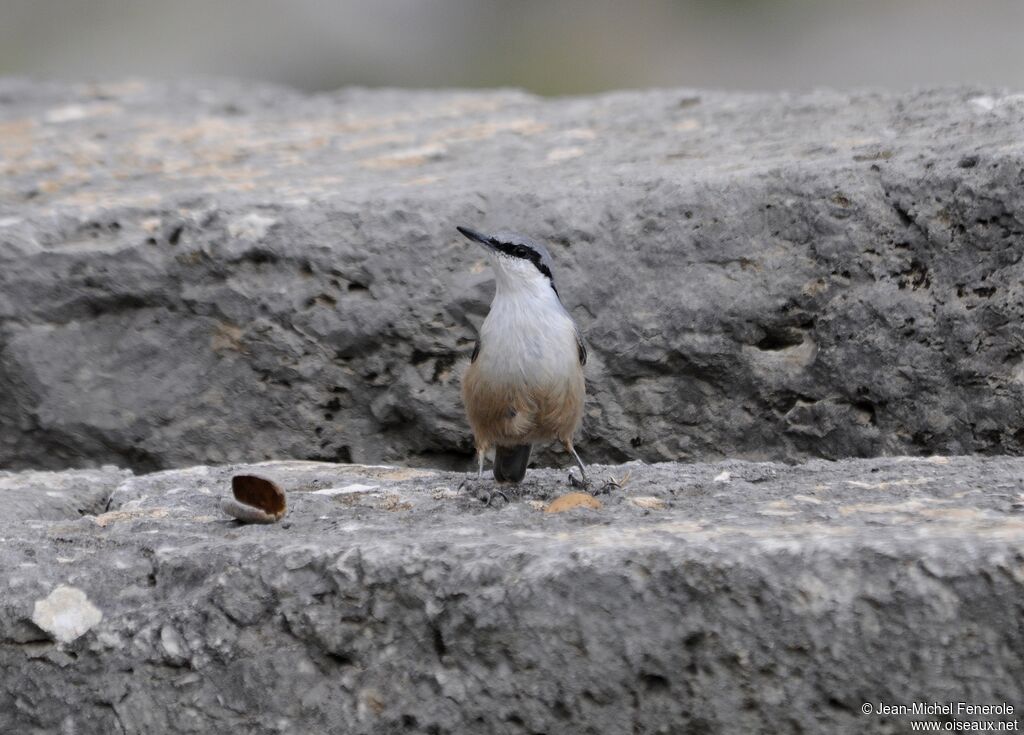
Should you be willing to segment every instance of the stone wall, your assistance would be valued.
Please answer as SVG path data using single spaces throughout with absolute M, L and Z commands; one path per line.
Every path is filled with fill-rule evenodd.
M 346 92 L 310 96 L 283 89 L 225 84 L 124 82 L 71 87 L 4 80 L 0 93 L 0 466 L 20 468 L 90 467 L 108 462 L 141 470 L 280 457 L 454 467 L 469 464 L 471 439 L 458 401 L 458 377 L 494 288 L 480 253 L 458 235 L 454 225 L 515 228 L 551 244 L 560 292 L 590 343 L 589 404 L 579 448 L 588 460 L 802 459 L 893 454 L 1020 453 L 1024 447 L 1023 279 L 1024 97 L 971 89 L 895 94 L 748 95 L 672 90 L 548 100 L 513 92 Z

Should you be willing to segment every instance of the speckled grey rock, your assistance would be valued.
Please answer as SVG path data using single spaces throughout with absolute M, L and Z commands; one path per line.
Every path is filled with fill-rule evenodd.
M 0 516 L 10 524 L 28 519 L 41 520 L 63 520 L 80 515 L 96 514 L 105 510 L 112 491 L 120 482 L 132 475 L 131 471 L 105 467 L 98 470 L 85 470 L 54 472 L 0 472 Z
M 567 490 L 564 472 L 531 471 L 521 498 L 488 507 L 457 489 L 463 475 L 422 470 L 299 462 L 177 470 L 120 480 L 99 515 L 42 521 L 0 519 L 0 561 L 6 573 L 0 603 L 0 733 L 477 733 L 770 732 L 891 733 L 908 732 L 910 716 L 861 714 L 863 703 L 962 702 L 1019 706 L 1024 700 L 1024 482 L 1024 459 L 937 458 L 812 461 L 802 466 L 731 461 L 714 465 L 640 464 L 594 468 L 596 476 L 622 479 L 624 487 L 601 497 L 602 508 L 553 514 L 541 509 Z M 289 494 L 289 514 L 277 525 L 243 527 L 218 510 L 235 472 L 257 473 L 280 484 Z M 0 501 L 17 487 L 16 475 L 0 487 Z
M 511 91 L 449 92 L 348 91 L 310 96 L 279 88 L 212 83 L 52 85 L 6 80 L 0 91 L 0 467 L 45 469 L 114 463 L 139 470 L 283 457 L 461 467 L 471 458 L 471 439 L 458 402 L 459 363 L 468 357 L 493 286 L 480 252 L 457 235 L 454 225 L 521 230 L 551 244 L 560 291 L 590 343 L 590 402 L 579 448 L 590 461 L 744 458 L 761 459 L 1024 451 L 1024 214 L 1024 96 L 976 89 L 891 93 L 735 94 L 671 90 L 546 100 Z

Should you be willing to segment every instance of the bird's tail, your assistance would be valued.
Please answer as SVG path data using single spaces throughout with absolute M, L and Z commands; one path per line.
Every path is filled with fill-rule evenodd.
M 496 446 L 493 468 L 494 479 L 500 482 L 520 482 L 525 476 L 530 457 L 532 447 L 531 443 L 509 447 Z

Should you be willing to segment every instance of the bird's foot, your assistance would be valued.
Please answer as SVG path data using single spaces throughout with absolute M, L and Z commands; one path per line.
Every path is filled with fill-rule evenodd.
M 487 507 L 492 507 L 499 497 L 507 504 L 511 502 L 508 494 L 503 490 L 495 486 L 494 482 L 473 478 L 464 480 L 459 486 L 458 492 L 465 492 L 473 498 L 482 502 Z
M 571 487 L 577 488 L 586 491 L 590 489 L 593 483 L 583 475 L 581 480 L 577 478 L 570 469 L 568 477 L 568 482 Z
M 599 486 L 596 490 L 592 490 L 595 484 L 584 476 L 583 479 L 577 479 L 575 475 L 570 470 L 569 477 L 569 482 L 570 486 L 589 492 L 595 495 L 603 495 L 624 487 L 627 483 L 631 474 L 628 472 L 621 478 L 617 479 L 610 474 L 606 481 Z
M 597 494 L 608 494 L 613 490 L 622 489 L 628 482 L 630 478 L 631 472 L 627 471 L 625 475 L 618 479 L 609 474 L 608 478 L 602 485 L 597 492 Z

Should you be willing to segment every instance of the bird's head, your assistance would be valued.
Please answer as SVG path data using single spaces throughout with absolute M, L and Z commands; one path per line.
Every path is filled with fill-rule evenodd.
M 468 239 L 482 246 L 487 252 L 494 268 L 499 287 L 515 288 L 541 285 L 545 283 L 557 294 L 553 280 L 551 255 L 544 245 L 524 235 L 503 231 L 488 236 L 465 227 L 458 226 L 457 230 Z

